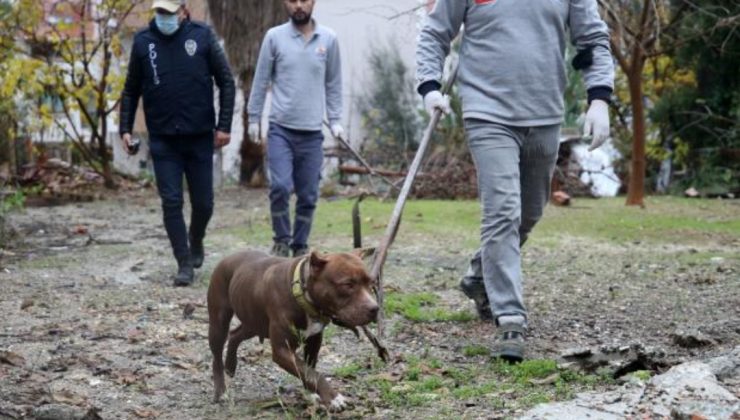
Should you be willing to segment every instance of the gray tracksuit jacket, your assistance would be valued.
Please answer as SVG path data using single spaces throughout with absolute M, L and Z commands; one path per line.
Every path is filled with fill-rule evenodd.
M 270 122 L 292 129 L 310 131 L 321 130 L 325 107 L 330 124 L 338 123 L 341 117 L 342 107 L 341 87 L 342 88 L 340 53 L 336 35 L 329 28 L 316 24 L 314 34 L 308 42 L 290 21 L 282 25 L 271 28 L 266 34 L 261 47 L 247 110 L 250 123 L 259 122 L 263 111 L 267 91 L 271 86 L 272 92 Z
M 590 101 L 594 99 L 608 100 L 613 89 L 614 67 L 610 52 L 608 28 L 598 14 L 596 0 L 438 0 L 419 35 L 417 51 L 417 79 L 419 92 L 423 95 L 441 86 L 444 60 L 450 49 L 450 44 L 464 24 L 464 32 L 460 52 L 460 64 L 457 81 L 463 104 L 464 118 L 480 119 L 509 125 L 526 127 L 561 124 L 564 113 L 563 96 L 567 78 L 564 58 L 567 34 L 569 29 L 571 41 L 581 53 L 579 59 Z

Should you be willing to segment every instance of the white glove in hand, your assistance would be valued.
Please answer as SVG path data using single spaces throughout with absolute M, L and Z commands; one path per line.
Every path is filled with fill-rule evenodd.
M 340 124 L 336 123 L 331 125 L 331 133 L 334 138 L 340 138 L 344 139 L 344 132 L 343 128 Z
M 435 109 L 439 109 L 445 114 L 449 114 L 451 110 L 449 102 L 449 98 L 447 95 L 443 95 L 439 90 L 434 90 L 427 93 L 423 98 L 425 110 L 430 116 L 433 115 Z
M 592 141 L 588 150 L 592 151 L 603 145 L 610 135 L 610 126 L 608 105 L 605 101 L 596 99 L 592 101 L 590 106 L 587 112 L 583 129 L 583 133 L 584 137 L 592 137 Z
M 248 135 L 249 139 L 256 143 L 260 143 L 260 128 L 258 123 L 250 123 L 248 126 Z

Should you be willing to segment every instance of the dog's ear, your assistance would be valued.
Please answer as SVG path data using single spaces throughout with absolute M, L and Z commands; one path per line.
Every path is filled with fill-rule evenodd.
M 357 256 L 361 259 L 365 259 L 373 255 L 374 255 L 375 251 L 376 251 L 376 247 L 368 247 L 364 248 L 356 248 L 351 251 L 351 253 Z
M 328 260 L 319 255 L 316 251 L 312 250 L 310 254 L 309 259 L 310 264 L 312 273 L 316 274 L 322 270 L 328 262 Z

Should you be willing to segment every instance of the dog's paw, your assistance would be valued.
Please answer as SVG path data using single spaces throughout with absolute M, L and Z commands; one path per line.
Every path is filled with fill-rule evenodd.
M 319 395 L 316 393 L 311 393 L 309 397 L 311 401 L 314 405 L 320 404 L 321 399 Z
M 343 394 L 337 394 L 337 396 L 330 402 L 329 409 L 332 411 L 340 411 L 346 408 L 348 405 L 349 400 L 342 395 Z

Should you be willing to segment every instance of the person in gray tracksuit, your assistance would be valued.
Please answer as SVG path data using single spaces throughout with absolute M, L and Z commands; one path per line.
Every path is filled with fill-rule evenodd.
M 342 111 L 341 74 L 341 62 L 337 37 L 331 29 L 317 24 L 311 15 L 316 0 L 284 0 L 290 19 L 287 23 L 271 28 L 266 34 L 261 47 L 248 106 L 248 135 L 254 141 L 259 141 L 261 117 L 268 87 L 272 92 L 267 145 L 268 166 L 270 181 L 270 197 L 274 244 L 271 253 L 278 256 L 289 256 L 291 248 L 294 256 L 304 255 L 308 249 L 308 240 L 318 197 L 318 189 L 323 158 L 322 144 L 323 135 L 321 130 L 325 109 L 333 137 L 340 137 L 344 133 L 340 121 Z M 290 197 L 294 191 L 296 195 L 295 221 L 291 232 L 290 209 Z
M 614 66 L 610 51 L 608 28 L 599 15 L 596 0 L 437 0 L 420 34 L 416 53 L 418 91 L 429 114 L 438 109 L 446 113 L 450 111 L 448 98 L 440 93 L 445 58 L 450 50 L 450 44 L 464 25 L 459 57 L 458 87 L 462 102 L 467 140 L 478 174 L 478 186 L 482 212 L 480 248 L 475 252 L 461 286 L 466 295 L 475 300 L 480 317 L 494 319 L 499 332 L 491 355 L 513 362 L 523 360 L 527 313 L 523 300 L 520 248 L 539 219 L 549 198 L 551 181 L 557 157 L 561 124 L 564 116 L 564 90 L 566 83 L 565 47 L 568 35 L 578 52 L 572 66 L 582 71 L 588 94 L 589 107 L 584 123 L 584 137 L 592 138 L 590 150 L 602 145 L 609 137 L 608 101 L 613 90 Z

